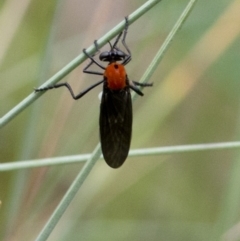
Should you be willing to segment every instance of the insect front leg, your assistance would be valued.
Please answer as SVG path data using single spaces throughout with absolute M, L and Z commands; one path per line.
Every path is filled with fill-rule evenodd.
M 88 68 L 94 63 L 99 67 L 103 69 L 104 71 L 105 69 L 105 67 L 98 63 L 93 57 L 94 56 L 92 56 L 86 52 L 86 49 L 83 49 L 83 52 L 91 61 L 89 65 L 87 67 Z M 89 71 L 86 72 L 84 73 L 89 73 Z M 86 67 L 85 69 L 85 71 L 86 71 Z M 90 73 L 91 75 L 91 70 Z M 102 76 L 102 73 L 101 74 Z
M 131 56 L 131 52 L 129 48 L 126 43 L 126 41 L 127 31 L 129 26 L 128 17 L 125 17 L 125 26 L 123 35 L 122 42 L 123 45 L 127 51 L 128 55 L 127 56 L 123 62 L 122 64 L 124 65 L 128 64 L 131 60 L 132 54 Z
M 95 55 L 90 56 L 88 53 L 87 54 L 85 48 L 83 51 L 86 56 L 91 59 L 90 63 L 83 69 L 83 72 L 89 74 L 99 75 L 103 75 L 103 73 L 96 71 L 88 70 L 90 66 L 92 66 L 93 63 L 97 64 L 96 63 L 96 62 L 93 58 Z M 94 43 L 95 47 L 98 52 L 100 51 L 97 43 L 97 40 L 95 40 Z M 98 63 L 97 65 L 99 66 Z

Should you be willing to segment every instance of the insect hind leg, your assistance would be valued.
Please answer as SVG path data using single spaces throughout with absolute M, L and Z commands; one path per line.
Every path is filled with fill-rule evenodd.
M 132 81 L 134 84 L 135 85 L 143 87 L 152 87 L 153 85 L 153 83 L 141 83 L 136 81 Z
M 72 98 L 76 100 L 81 98 L 82 97 L 88 92 L 97 86 L 103 83 L 105 81 L 103 80 L 100 81 L 92 85 L 83 91 L 81 92 L 77 95 L 75 95 L 71 87 L 68 83 L 62 83 L 47 87 L 39 88 L 40 89 L 35 89 L 35 92 L 37 92 L 49 90 L 55 88 L 66 87 L 69 91 L 72 97 Z
M 139 95 L 142 96 L 144 95 L 142 92 L 137 86 L 146 87 L 150 87 L 154 85 L 151 83 L 141 83 L 134 81 L 131 82 L 134 84 L 129 84 L 129 87 Z

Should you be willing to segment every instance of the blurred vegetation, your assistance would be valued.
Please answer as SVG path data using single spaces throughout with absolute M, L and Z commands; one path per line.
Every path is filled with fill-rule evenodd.
M 98 162 L 48 240 L 162 240 L 167 241 L 192 240 L 240 240 L 239 219 L 238 175 L 239 167 L 239 151 L 224 150 L 135 158 L 129 158 L 120 170 L 112 170 L 102 161 Z M 203 0 L 198 2 L 188 19 L 177 36 L 151 80 L 155 86 L 144 90 L 145 95 L 134 103 L 134 115 L 132 148 L 155 147 L 173 145 L 235 141 L 239 139 L 239 104 L 240 74 L 239 70 L 240 56 L 239 52 L 240 40 L 240 4 L 238 0 Z M 69 1 L 6 0 L 0 2 L 0 80 L 1 84 L 0 105 L 0 117 L 4 115 L 42 83 L 64 66 L 82 51 L 138 7 L 146 1 L 95 1 L 91 0 Z M 48 92 L 0 130 L 0 162 L 16 162 L 22 160 L 87 153 L 91 152 L 99 141 L 98 126 L 99 105 L 98 94 L 102 87 L 98 87 L 78 101 L 74 101 L 65 89 Z M 81 168 L 83 164 L 75 164 L 46 168 L 31 169 L 0 173 L 0 241 L 23 241 L 34 240 Z M 174 1 L 163 1 L 130 26 L 127 41 L 133 56 L 132 62 L 127 65 L 129 79 L 139 80 L 189 0 Z M 63 79 L 73 86 L 76 93 L 98 80 L 97 76 L 83 75 L 84 63 Z

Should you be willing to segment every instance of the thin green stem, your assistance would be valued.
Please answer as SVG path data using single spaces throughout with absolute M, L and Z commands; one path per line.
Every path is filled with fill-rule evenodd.
M 223 190 L 220 198 L 219 213 L 216 219 L 213 230 L 211 238 L 209 240 L 213 241 L 218 240 L 224 241 L 225 240 L 240 240 L 232 237 L 238 237 L 240 235 L 236 236 L 236 235 L 238 228 L 236 228 L 239 222 L 239 214 L 240 192 L 239 186 L 240 180 L 240 157 L 239 152 L 236 152 L 231 162 L 231 165 L 228 174 L 228 179 L 226 184 Z M 240 134 L 240 128 L 238 124 L 237 124 L 235 132 L 236 136 L 235 138 L 239 140 Z M 238 115 L 238 120 L 236 123 L 239 123 L 240 123 L 240 110 Z
M 183 145 L 163 147 L 146 148 L 140 149 L 131 150 L 129 153 L 129 157 L 141 156 L 160 155 L 167 155 L 180 153 L 184 153 L 200 151 L 220 150 L 231 149 L 240 149 L 240 142 L 224 142 L 222 143 L 213 143 L 201 144 Z M 20 161 L 16 162 L 8 163 L 0 163 L 0 171 L 9 171 L 21 169 L 32 168 L 47 166 L 78 163 L 80 162 L 84 162 L 90 158 L 91 154 L 81 154 L 83 155 L 61 156 L 63 157 L 48 158 L 33 160 Z M 101 154 L 100 158 L 103 159 L 103 157 Z
M 23 171 L 15 173 L 8 186 L 9 194 L 8 200 L 8 204 L 4 210 L 6 214 L 6 218 L 4 224 L 7 225 L 5 229 L 6 233 L 12 233 L 18 218 L 21 214 L 22 210 L 21 209 L 22 204 L 21 200 L 24 200 L 25 192 L 23 191 L 27 185 L 29 177 L 26 172 Z M 51 46 L 53 46 L 53 42 L 54 36 L 56 29 L 55 27 L 61 12 L 61 4 L 62 0 L 55 1 L 55 6 L 53 6 L 54 11 L 50 25 L 49 31 L 47 34 L 47 38 L 46 45 L 42 53 L 42 57 L 38 75 L 37 74 L 38 78 L 36 80 L 37 83 L 43 82 L 46 78 L 49 68 L 51 60 Z M 19 151 L 18 155 L 20 159 L 24 160 L 28 159 L 34 149 L 35 142 L 33 141 L 36 135 L 36 123 L 38 120 L 37 114 L 35 114 L 39 112 L 40 106 L 39 108 L 40 103 L 38 103 L 38 107 L 36 104 L 33 109 L 31 107 L 29 118 L 25 122 L 26 131 L 24 131 L 21 142 L 18 149 Z
M 39 234 L 36 240 L 37 241 L 43 241 L 47 240 L 47 239 L 65 211 L 81 186 L 88 175 L 92 169 L 94 165 L 101 155 L 100 144 L 98 144 L 88 160 L 73 182 L 61 201 L 42 230 Z
M 0 128 L 7 124 L 10 121 L 21 112 L 25 109 L 43 94 L 45 92 L 41 92 L 35 93 L 33 92 L 13 108 L 1 118 L 0 119 Z M 41 87 L 43 87 L 55 84 L 63 78 L 78 66 L 84 61 L 88 58 L 82 53 L 74 59 L 53 76 L 44 83 Z M 162 0 L 149 0 L 139 8 L 131 14 L 130 14 L 128 19 L 130 24 L 137 20 L 140 17 L 151 8 L 155 5 L 161 1 Z M 98 44 L 99 48 L 100 48 L 105 45 L 108 41 L 115 37 L 120 31 L 122 31 L 125 25 L 125 20 L 124 20 L 120 22 L 120 23 L 98 40 Z M 87 53 L 92 54 L 96 52 L 96 50 L 95 45 L 94 44 L 87 48 Z
M 149 66 L 145 73 L 143 75 L 139 82 L 146 83 L 151 77 L 160 63 L 167 49 L 169 48 L 170 44 L 183 24 L 193 8 L 195 3 L 198 1 L 196 0 L 190 0 L 190 1 L 184 10 L 174 26 L 162 45 L 152 61 Z M 133 99 L 137 98 L 138 96 L 134 91 L 133 95 Z

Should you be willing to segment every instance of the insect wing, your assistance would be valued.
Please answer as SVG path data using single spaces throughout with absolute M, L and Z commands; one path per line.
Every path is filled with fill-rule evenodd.
M 105 160 L 109 166 L 113 168 L 117 168 L 121 166 L 127 158 L 130 146 L 131 139 L 132 125 L 132 103 L 130 91 L 128 87 L 118 91 L 114 91 L 105 86 L 104 86 L 101 103 L 100 112 L 100 137 L 103 155 Z

